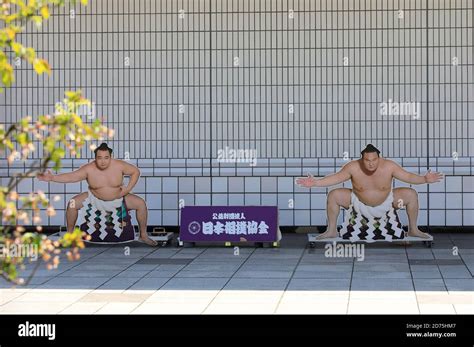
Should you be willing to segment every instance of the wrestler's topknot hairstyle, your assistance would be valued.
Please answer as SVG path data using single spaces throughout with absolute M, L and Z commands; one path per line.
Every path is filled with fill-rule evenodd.
M 361 152 L 361 156 L 365 155 L 363 154 L 366 153 L 377 153 L 378 156 L 380 156 L 380 152 L 376 147 L 371 144 L 368 144 L 365 149 L 364 148 Z
M 108 147 L 107 143 L 101 143 L 100 146 L 97 147 L 94 151 L 95 156 L 97 156 L 97 153 L 99 150 L 104 151 L 106 150 L 109 151 L 110 156 L 111 155 L 113 151 L 112 149 Z

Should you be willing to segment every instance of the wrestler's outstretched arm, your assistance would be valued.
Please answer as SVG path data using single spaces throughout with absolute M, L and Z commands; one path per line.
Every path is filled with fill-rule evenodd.
M 392 162 L 393 170 L 393 174 L 392 172 L 393 177 L 397 179 L 406 183 L 413 184 L 435 183 L 441 181 L 443 178 L 443 174 L 438 172 L 433 172 L 432 173 L 430 169 L 425 175 L 418 175 L 404 170 L 401 166 L 394 162 Z
M 314 178 L 310 173 L 307 177 L 301 177 L 296 180 L 296 182 L 299 186 L 308 188 L 315 187 L 327 187 L 339 184 L 344 182 L 350 179 L 351 177 L 349 166 L 346 164 L 337 173 L 331 174 L 319 179 Z
M 40 181 L 64 183 L 72 183 L 81 181 L 87 179 L 87 171 L 84 165 L 79 168 L 79 169 L 72 172 L 55 175 L 49 170 L 47 170 L 43 173 L 38 174 L 37 177 Z
M 129 182 L 127 186 L 128 187 L 122 187 L 122 189 L 120 195 L 122 197 L 130 193 L 138 181 L 138 180 L 140 176 L 140 170 L 135 166 L 124 161 L 119 161 L 122 166 L 122 174 L 125 176 L 130 176 Z

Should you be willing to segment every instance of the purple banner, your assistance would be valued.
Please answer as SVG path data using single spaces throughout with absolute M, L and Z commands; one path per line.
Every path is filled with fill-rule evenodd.
M 271 242 L 277 241 L 278 215 L 278 210 L 277 206 L 187 206 L 181 209 L 180 238 L 181 241 L 192 242 Z

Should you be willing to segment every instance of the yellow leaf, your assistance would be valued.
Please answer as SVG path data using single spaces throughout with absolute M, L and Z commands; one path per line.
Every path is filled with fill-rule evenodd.
M 42 16 L 36 15 L 29 17 L 29 19 L 35 24 L 37 28 L 41 28 L 43 19 Z
M 5 18 L 5 22 L 8 24 L 9 24 L 18 19 L 19 17 L 19 13 L 14 13 L 16 14 L 9 15 Z
M 65 94 L 67 99 L 66 102 L 74 103 L 78 103 L 81 102 L 82 98 L 82 93 L 79 89 L 79 91 L 66 91 Z
M 25 49 L 25 54 L 24 54 L 26 59 L 31 63 L 33 62 L 36 56 L 36 54 L 34 49 L 30 47 L 29 47 Z
M 47 6 L 43 6 L 41 9 L 41 14 L 44 19 L 48 19 L 50 16 L 49 10 Z
M 14 78 L 13 69 L 11 65 L 7 63 L 6 63 L 1 67 L 0 68 L 0 72 L 3 84 L 6 86 L 10 86 L 14 80 Z
M 81 4 L 84 4 L 82 5 L 87 6 L 88 2 L 88 0 L 81 0 Z
M 50 68 L 50 67 L 46 60 L 40 59 L 35 59 L 33 64 L 35 71 L 39 74 L 41 74 L 45 72 L 49 75 L 51 71 Z
M 11 45 L 12 50 L 16 53 L 17 56 L 20 56 L 22 51 L 23 47 L 20 43 L 16 42 L 13 42 Z
M 7 27 L 5 30 L 9 39 L 12 40 L 14 39 L 17 32 L 12 28 L 11 27 Z
M 80 127 L 83 125 L 82 119 L 77 115 L 74 114 L 72 120 L 73 118 L 73 123 Z

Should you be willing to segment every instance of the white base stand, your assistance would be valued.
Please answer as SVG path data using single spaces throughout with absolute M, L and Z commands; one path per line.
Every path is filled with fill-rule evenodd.
M 343 239 L 340 237 L 335 238 L 331 238 L 317 239 L 320 234 L 308 233 L 308 241 L 311 247 L 315 247 L 316 243 L 364 243 L 393 243 L 416 242 L 423 242 L 425 246 L 431 248 L 434 242 L 432 236 L 429 238 L 423 238 L 417 237 L 407 236 L 403 239 L 395 240 L 375 240 L 368 242 L 364 240 L 358 240 L 354 242 L 348 239 Z
M 148 234 L 149 238 L 159 243 L 163 246 L 167 245 L 169 241 L 173 239 L 173 233 L 171 232 L 167 232 L 166 234 L 162 235 L 153 235 L 149 233 Z M 120 242 L 92 242 L 85 240 L 84 241 L 84 242 L 92 244 L 122 244 L 137 241 L 139 240 L 136 238 L 133 240 L 126 241 Z M 63 237 L 66 233 L 66 231 L 59 231 L 59 232 L 49 235 L 48 238 L 52 241 L 56 241 Z M 136 237 L 138 236 L 137 234 Z

